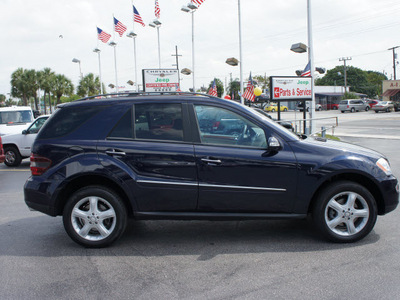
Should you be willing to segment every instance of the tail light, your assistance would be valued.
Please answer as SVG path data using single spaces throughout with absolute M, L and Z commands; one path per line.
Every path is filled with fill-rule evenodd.
M 349 105 L 347 105 L 347 108 L 349 108 Z
M 43 174 L 51 165 L 52 161 L 50 159 L 43 157 L 39 156 L 36 154 L 32 153 L 30 159 L 30 164 L 31 174 L 34 176 L 39 176 Z

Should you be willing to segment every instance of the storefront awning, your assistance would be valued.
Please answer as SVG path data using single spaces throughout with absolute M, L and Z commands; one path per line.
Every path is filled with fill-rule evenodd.
M 400 89 L 388 89 L 390 90 L 386 90 L 382 95 L 382 96 L 386 96 L 390 97 L 395 96 L 399 91 L 400 93 Z

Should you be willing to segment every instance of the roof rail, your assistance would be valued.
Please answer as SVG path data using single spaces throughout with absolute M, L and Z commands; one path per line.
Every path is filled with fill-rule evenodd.
M 202 93 L 186 92 L 121 92 L 119 93 L 111 93 L 95 95 L 86 97 L 85 97 L 74 101 L 83 101 L 87 100 L 98 99 L 120 97 L 132 97 L 143 96 L 164 95 L 180 95 L 201 96 L 211 98 L 221 99 L 220 98 L 206 94 Z

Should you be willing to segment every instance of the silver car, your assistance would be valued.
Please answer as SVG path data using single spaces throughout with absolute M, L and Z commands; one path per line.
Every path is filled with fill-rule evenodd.
M 394 106 L 393 102 L 389 101 L 380 101 L 379 103 L 372 107 L 374 108 L 372 108 L 377 114 L 379 111 L 386 112 L 394 111 Z
M 348 99 L 350 100 L 344 99 L 346 100 L 341 100 L 339 103 L 338 109 L 343 113 L 346 111 L 354 112 L 359 111 L 368 111 L 370 108 L 370 106 L 360 99 Z

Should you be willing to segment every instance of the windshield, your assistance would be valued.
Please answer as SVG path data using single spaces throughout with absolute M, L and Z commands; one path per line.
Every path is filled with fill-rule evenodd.
M 23 110 L 21 111 L 6 111 L 0 112 L 0 124 L 5 124 L 24 123 L 29 123 L 33 121 L 33 116 L 31 111 L 27 110 Z

